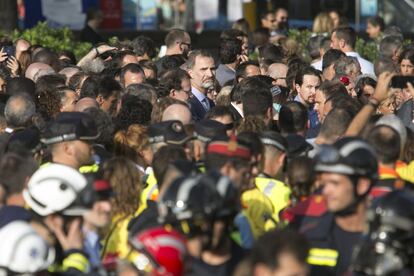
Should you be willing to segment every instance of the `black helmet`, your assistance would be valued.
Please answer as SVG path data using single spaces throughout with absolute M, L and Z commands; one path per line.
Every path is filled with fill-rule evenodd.
M 215 218 L 231 217 L 236 215 L 240 211 L 241 207 L 240 202 L 240 195 L 238 191 L 234 185 L 228 177 L 224 176 L 217 172 L 211 172 L 202 178 L 202 182 L 212 186 L 216 189 L 218 193 L 221 197 L 220 201 L 220 206 L 215 214 Z
M 361 139 L 353 137 L 346 137 L 337 141 L 332 145 L 322 145 L 319 153 L 316 158 L 315 172 L 328 172 L 337 173 L 355 176 L 365 176 L 371 179 L 377 179 L 378 175 L 378 167 L 376 155 L 374 149 L 365 141 Z
M 238 195 L 236 190 L 228 178 L 217 174 L 210 174 L 208 175 L 200 175 L 184 178 L 180 178 L 176 179 L 161 197 L 158 202 L 159 218 L 159 222 L 163 224 L 170 224 L 185 234 L 190 234 L 200 231 L 209 231 L 209 229 L 200 229 L 205 226 L 205 223 L 212 223 L 216 218 L 229 216 L 237 214 L 239 203 L 237 205 Z
M 369 228 L 362 241 L 356 248 L 353 255 L 352 268 L 353 271 L 367 275 L 390 275 L 391 273 L 410 272 L 414 272 L 414 192 L 406 190 L 400 190 L 391 192 L 381 198 L 376 199 L 367 214 L 367 220 L 369 224 Z

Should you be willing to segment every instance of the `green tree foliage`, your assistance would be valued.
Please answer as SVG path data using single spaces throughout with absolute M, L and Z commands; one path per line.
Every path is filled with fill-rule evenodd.
M 85 55 L 91 49 L 92 45 L 86 42 L 80 42 L 75 40 L 73 33 L 69 28 L 63 28 L 55 29 L 48 27 L 46 22 L 39 22 L 35 27 L 21 31 L 15 30 L 11 35 L 11 37 L 14 41 L 20 38 L 26 39 L 28 41 L 33 45 L 38 44 L 52 49 L 58 52 L 64 50 L 73 51 L 78 60 Z

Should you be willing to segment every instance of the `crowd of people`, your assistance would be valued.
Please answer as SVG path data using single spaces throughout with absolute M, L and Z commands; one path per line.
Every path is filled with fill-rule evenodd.
M 0 63 L 0 275 L 24 274 L 45 275 L 51 274 L 148 275 L 274 275 L 293 276 L 316 275 L 413 275 L 414 264 L 414 195 L 411 190 L 414 179 L 413 85 L 409 82 L 400 87 L 393 87 L 391 80 L 397 75 L 414 76 L 414 44 L 403 45 L 403 36 L 396 27 L 387 27 L 377 18 L 370 19 L 368 28 L 379 47 L 379 55 L 373 64 L 355 52 L 356 31 L 328 13 L 320 14 L 308 50 L 313 62 L 307 62 L 286 43 L 287 11 L 281 9 L 262 15 L 262 27 L 248 34 L 245 20 L 236 21 L 233 29 L 222 30 L 216 56 L 205 49 L 192 49 L 191 35 L 180 29 L 171 29 L 165 37 L 166 54 L 158 59 L 154 41 L 143 35 L 116 45 L 98 44 L 78 61 L 71 51 L 56 52 L 41 45 L 32 45 L 22 38 L 12 42 L 5 37 L 1 39 Z M 250 58 L 252 52 L 258 52 L 258 61 Z

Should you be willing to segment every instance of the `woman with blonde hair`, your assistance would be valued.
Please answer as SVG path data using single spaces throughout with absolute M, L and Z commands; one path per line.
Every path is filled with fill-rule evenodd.
M 315 18 L 313 24 L 312 32 L 316 34 L 329 34 L 334 28 L 334 24 L 331 18 L 327 12 L 320 12 Z
M 148 138 L 147 129 L 146 127 L 138 124 L 132 124 L 125 130 L 119 130 L 114 136 L 114 152 L 116 156 L 122 156 L 127 158 L 135 163 L 139 170 L 143 173 L 145 173 L 145 171 L 152 162 L 153 155 Z
M 101 255 L 104 264 L 112 261 L 115 259 L 129 259 L 134 257 L 129 255 L 130 250 L 128 243 L 128 232 L 127 227 L 129 222 L 138 212 L 142 185 L 141 180 L 141 174 L 136 168 L 134 162 L 124 157 L 114 157 L 104 164 L 103 169 L 103 178 L 111 184 L 115 196 L 111 199 L 112 213 L 112 221 L 103 243 L 103 247 Z

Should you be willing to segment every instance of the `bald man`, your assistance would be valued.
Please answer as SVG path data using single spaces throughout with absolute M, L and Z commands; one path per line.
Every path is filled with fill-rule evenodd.
M 276 85 L 280 86 L 287 87 L 286 78 L 287 72 L 289 67 L 282 63 L 274 63 L 270 65 L 268 69 L 268 75 L 274 79 L 275 80 L 273 84 Z
M 182 122 L 184 126 L 185 125 L 188 125 L 191 121 L 192 118 L 190 109 L 184 104 L 173 104 L 168 107 L 165 110 L 162 117 L 162 121 L 174 120 L 178 120 Z
M 95 99 L 89 97 L 85 97 L 79 100 L 78 101 L 75 106 L 75 111 L 78 112 L 82 112 L 88 108 L 93 107 L 99 108 L 99 104 L 98 103 Z
M 25 73 L 25 77 L 30 79 L 35 82 L 39 77 L 44 75 L 51 74 L 55 73 L 55 72 L 52 67 L 44 63 L 43 63 L 36 62 L 29 65 Z

